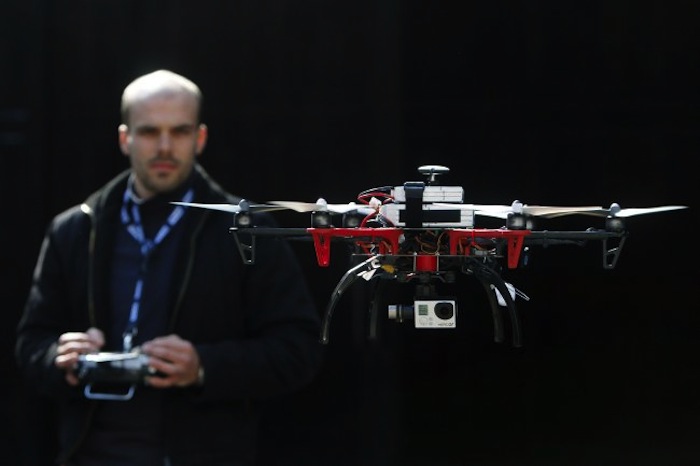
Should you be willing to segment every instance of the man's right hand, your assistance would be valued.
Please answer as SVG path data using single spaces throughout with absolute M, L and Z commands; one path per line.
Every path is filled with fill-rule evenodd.
M 98 352 L 103 346 L 105 342 L 104 335 L 102 331 L 96 328 L 91 328 L 84 332 L 68 332 L 61 335 L 58 340 L 57 355 L 55 359 L 55 363 L 56 367 L 63 369 L 66 375 L 66 381 L 71 385 L 75 386 L 79 384 L 79 380 L 73 371 L 78 367 L 79 355 Z

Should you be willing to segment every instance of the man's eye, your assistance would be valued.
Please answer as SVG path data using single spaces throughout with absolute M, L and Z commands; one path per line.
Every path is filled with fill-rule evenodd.
M 194 128 L 187 126 L 189 127 L 178 127 L 173 129 L 172 133 L 175 135 L 189 135 L 193 133 L 194 132 Z
M 136 132 L 141 136 L 147 136 L 151 137 L 156 136 L 158 135 L 158 131 L 154 128 L 141 128 Z

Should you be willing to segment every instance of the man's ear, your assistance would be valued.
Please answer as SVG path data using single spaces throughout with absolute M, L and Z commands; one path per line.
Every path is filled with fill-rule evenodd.
M 208 127 L 204 124 L 199 124 L 196 145 L 196 155 L 199 156 L 204 150 L 208 137 Z
M 128 126 L 125 124 L 120 124 L 118 128 L 118 140 L 120 148 L 123 154 L 129 156 L 128 143 Z

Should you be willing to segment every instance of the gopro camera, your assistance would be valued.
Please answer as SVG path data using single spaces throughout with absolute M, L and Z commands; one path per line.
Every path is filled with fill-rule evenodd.
M 79 379 L 86 384 L 84 393 L 87 398 L 94 399 L 111 399 L 126 400 L 132 397 L 136 385 L 142 383 L 146 376 L 157 375 L 148 365 L 149 357 L 138 352 L 121 353 L 117 352 L 99 352 L 99 353 L 80 355 L 76 373 Z M 127 392 L 97 392 L 92 389 L 92 384 L 129 385 Z
M 456 301 L 449 299 L 434 299 L 432 300 L 416 300 L 413 305 L 390 305 L 388 308 L 389 318 L 400 322 L 413 318 L 415 328 L 455 328 L 457 310 Z

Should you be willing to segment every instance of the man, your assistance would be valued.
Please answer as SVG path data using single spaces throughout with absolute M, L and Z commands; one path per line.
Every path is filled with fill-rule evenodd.
M 200 122 L 201 92 L 193 82 L 168 70 L 159 70 L 136 79 L 123 90 L 122 122 L 118 130 L 119 146 L 130 161 L 130 169 L 118 175 L 81 204 L 58 215 L 47 229 L 24 313 L 18 326 L 16 356 L 26 381 L 59 401 L 60 464 L 72 466 L 254 465 L 259 405 L 266 398 L 299 389 L 314 379 L 323 358 L 318 340 L 320 320 L 292 249 L 280 238 L 257 238 L 255 264 L 244 264 L 236 244 L 228 231 L 232 218 L 225 213 L 176 205 L 172 201 L 237 204 L 240 199 L 226 192 L 196 163 L 207 142 L 207 127 Z M 87 383 L 76 369 L 85 367 L 85 354 L 132 353 L 145 356 L 149 370 L 130 396 L 117 381 Z M 254 213 L 259 225 L 274 225 L 268 214 Z

